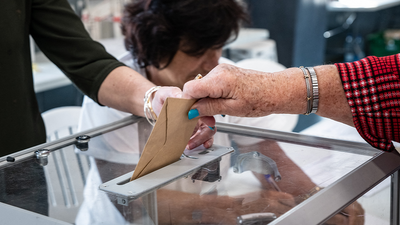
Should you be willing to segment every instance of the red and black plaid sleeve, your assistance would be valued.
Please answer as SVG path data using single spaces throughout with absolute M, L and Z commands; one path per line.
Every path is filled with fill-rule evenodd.
M 387 151 L 392 151 L 394 148 L 392 141 L 400 142 L 400 80 L 399 76 L 400 66 L 400 54 L 384 57 L 377 57 L 371 56 L 355 62 L 349 63 L 341 63 L 335 64 L 340 74 L 345 93 L 353 115 L 353 121 L 356 128 L 363 138 L 374 147 Z

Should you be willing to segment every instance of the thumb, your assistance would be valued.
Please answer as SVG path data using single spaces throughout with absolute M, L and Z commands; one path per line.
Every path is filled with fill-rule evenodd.
M 232 108 L 228 106 L 231 105 L 234 100 L 230 99 L 216 98 L 203 98 L 196 102 L 191 108 L 191 109 L 188 114 L 188 118 L 191 119 L 198 117 L 209 116 L 220 114 L 227 115 L 225 114 L 234 115 L 234 112 L 232 112 Z
M 210 86 L 206 79 L 204 78 L 202 79 L 189 81 L 184 84 L 183 89 L 182 98 L 193 99 L 198 99 L 208 97 L 210 94 Z

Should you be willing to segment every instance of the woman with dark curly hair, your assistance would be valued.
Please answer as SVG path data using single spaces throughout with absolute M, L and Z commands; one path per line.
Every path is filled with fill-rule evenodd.
M 222 48 L 230 38 L 234 39 L 238 34 L 240 22 L 246 20 L 246 14 L 242 7 L 234 0 L 204 0 L 200 2 L 196 0 L 175 1 L 169 0 L 140 0 L 126 5 L 122 21 L 122 30 L 125 37 L 125 48 L 131 52 L 135 62 L 140 68 L 144 68 L 149 79 L 158 85 L 170 85 L 182 88 L 184 83 L 192 79 L 198 74 L 206 74 L 218 64 Z

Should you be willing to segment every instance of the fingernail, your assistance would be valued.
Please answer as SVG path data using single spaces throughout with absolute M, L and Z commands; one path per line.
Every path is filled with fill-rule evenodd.
M 227 115 L 223 115 L 221 114 L 222 117 L 225 117 Z
M 215 126 L 213 127 L 208 126 L 213 132 L 215 128 Z
M 199 116 L 199 113 L 197 109 L 193 109 L 189 111 L 188 116 L 189 120 L 190 120 Z

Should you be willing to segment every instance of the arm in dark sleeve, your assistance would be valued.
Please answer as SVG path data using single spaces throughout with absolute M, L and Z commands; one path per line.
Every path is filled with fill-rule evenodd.
M 363 138 L 374 147 L 387 151 L 392 151 L 394 148 L 392 141 L 400 142 L 400 80 L 399 76 L 400 64 L 400 54 L 384 57 L 377 57 L 371 56 L 355 62 L 349 63 L 340 63 L 336 64 L 341 78 L 345 93 L 353 115 L 353 121 L 356 128 Z
M 78 16 L 74 12 L 66 0 L 32 0 L 32 11 L 30 29 L 31 34 L 37 44 L 47 57 L 61 69 L 81 91 L 93 99 L 98 102 L 97 96 L 100 86 L 109 73 L 116 68 L 124 65 L 107 53 L 102 45 L 92 40 L 87 32 Z

